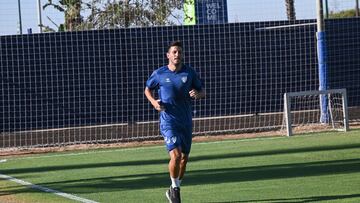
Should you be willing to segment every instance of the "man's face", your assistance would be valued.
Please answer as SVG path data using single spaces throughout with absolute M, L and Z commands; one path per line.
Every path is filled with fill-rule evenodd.
M 180 64 L 182 59 L 182 48 L 177 46 L 172 46 L 169 50 L 167 54 L 167 58 L 169 59 L 169 64 L 176 65 Z

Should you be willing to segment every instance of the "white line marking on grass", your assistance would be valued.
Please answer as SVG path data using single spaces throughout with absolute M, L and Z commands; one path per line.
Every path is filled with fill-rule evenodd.
M 11 181 L 19 184 L 25 186 L 29 187 L 33 189 L 39 190 L 45 192 L 52 193 L 56 195 L 61 196 L 65 198 L 70 199 L 81 202 L 86 203 L 98 203 L 98 202 L 79 197 L 76 196 L 71 194 L 65 193 L 55 190 L 41 186 L 33 184 L 29 182 L 24 181 L 10 176 L 2 174 L 0 174 L 0 178 L 3 179 Z
M 2 159 L 1 158 L 0 163 L 3 163 L 7 161 L 7 159 Z

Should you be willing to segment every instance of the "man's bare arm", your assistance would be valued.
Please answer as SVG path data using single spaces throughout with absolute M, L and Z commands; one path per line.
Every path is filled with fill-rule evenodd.
M 161 111 L 166 110 L 163 108 L 165 107 L 160 104 L 160 100 L 156 100 L 153 95 L 152 91 L 147 87 L 146 87 L 144 91 L 144 93 L 147 98 L 152 105 L 156 110 Z
M 204 90 L 200 91 L 198 91 L 194 89 L 192 89 L 189 93 L 190 97 L 194 99 L 201 99 L 206 97 L 205 91 Z

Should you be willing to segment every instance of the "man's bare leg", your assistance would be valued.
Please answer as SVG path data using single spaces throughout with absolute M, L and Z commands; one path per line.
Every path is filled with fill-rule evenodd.
M 169 152 L 170 157 L 169 166 L 168 164 L 169 172 L 170 176 L 172 180 L 172 186 L 175 187 L 179 187 L 179 183 L 178 183 L 180 172 L 181 166 L 182 154 L 180 148 L 175 148 Z
M 186 170 L 186 166 L 189 158 L 189 156 L 183 153 L 182 154 L 180 164 L 179 178 L 180 184 L 184 176 Z
M 180 188 L 179 175 L 180 171 L 181 155 L 182 155 L 181 152 L 180 148 L 175 148 L 169 152 L 170 158 L 169 165 L 168 165 L 171 181 L 172 183 L 170 189 L 167 190 L 166 195 L 166 196 L 170 202 L 174 202 L 179 203 L 181 202 L 180 192 Z

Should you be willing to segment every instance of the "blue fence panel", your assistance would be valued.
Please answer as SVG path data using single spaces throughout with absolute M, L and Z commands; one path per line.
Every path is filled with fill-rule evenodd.
M 199 117 L 280 112 L 283 107 L 283 93 L 288 92 L 319 89 L 316 49 L 316 26 L 312 25 L 282 29 L 256 29 L 265 27 L 287 25 L 288 21 L 242 23 L 121 29 L 9 36 L 0 36 L 0 78 L 1 82 L 0 119 L 0 131 L 13 131 L 120 123 L 154 120 L 158 118 L 157 114 L 147 101 L 143 93 L 146 80 L 153 70 L 162 65 L 167 64 L 166 49 L 169 42 L 175 40 L 183 40 L 185 55 L 185 62 L 190 64 L 197 70 L 204 81 L 208 96 L 206 100 L 197 102 L 195 106 L 196 112 L 195 117 Z M 347 88 L 349 92 L 349 106 L 359 105 L 360 58 L 359 53 L 359 19 L 326 20 L 329 60 L 329 77 L 330 88 Z M 303 20 L 296 23 L 313 23 L 315 20 Z

